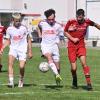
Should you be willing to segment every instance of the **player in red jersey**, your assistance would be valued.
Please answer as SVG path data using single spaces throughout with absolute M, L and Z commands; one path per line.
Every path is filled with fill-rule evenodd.
M 4 26 L 0 26 L 0 50 L 1 50 L 3 43 L 3 36 L 5 32 L 5 27 Z M 1 64 L 2 55 L 0 53 L 0 73 L 2 70 L 2 62 Z
M 77 63 L 76 65 L 77 58 L 79 58 L 82 65 L 83 69 L 87 84 L 87 88 L 88 90 L 92 90 L 92 88 L 90 76 L 90 69 L 88 65 L 87 67 L 86 60 L 86 50 L 84 41 L 84 37 L 85 37 L 88 26 L 93 26 L 100 30 L 100 25 L 98 25 L 98 24 L 94 22 L 89 19 L 85 19 L 84 16 L 85 18 L 84 10 L 82 9 L 78 9 L 76 12 L 76 19 L 71 20 L 70 19 L 67 23 L 64 30 L 65 32 L 65 36 L 67 36 L 69 40 L 68 43 L 68 55 L 71 66 L 71 71 L 73 80 L 72 84 L 73 88 L 77 88 L 78 87 L 77 84 L 77 72 L 76 74 L 77 68 Z

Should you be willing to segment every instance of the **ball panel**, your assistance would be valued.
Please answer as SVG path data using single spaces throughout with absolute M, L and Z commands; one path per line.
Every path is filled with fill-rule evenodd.
M 49 66 L 47 62 L 41 62 L 39 66 L 39 70 L 42 72 L 47 72 L 49 70 Z

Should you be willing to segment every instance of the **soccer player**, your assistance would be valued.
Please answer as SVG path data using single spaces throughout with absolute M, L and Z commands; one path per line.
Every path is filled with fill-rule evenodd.
M 23 86 L 24 70 L 27 57 L 27 55 L 28 53 L 28 57 L 31 58 L 32 58 L 32 47 L 30 35 L 28 32 L 26 27 L 21 24 L 21 14 L 17 13 L 13 13 L 15 14 L 12 14 L 13 21 L 13 25 L 8 27 L 6 33 L 6 41 L 5 41 L 3 46 L 1 50 L 1 54 L 2 53 L 5 47 L 9 45 L 10 45 L 9 56 L 8 71 L 9 81 L 8 86 L 10 87 L 14 87 L 14 82 L 13 67 L 15 59 L 18 59 L 19 61 L 20 74 L 18 87 L 23 87 Z
M 44 14 L 46 17 L 46 19 L 41 21 L 38 26 L 38 30 L 39 28 L 38 33 L 40 38 L 42 38 L 41 45 L 41 50 L 43 55 L 44 55 L 48 62 L 49 66 L 52 70 L 56 77 L 56 81 L 57 85 L 59 84 L 62 79 L 61 80 L 60 71 L 60 60 L 59 62 L 60 58 L 58 45 L 59 41 L 59 35 L 63 35 L 63 29 L 60 24 L 55 21 L 55 10 L 51 9 L 49 9 L 45 11 Z
M 78 9 L 76 12 L 76 19 L 72 19 L 68 21 L 66 25 L 64 30 L 65 32 L 65 36 L 67 36 L 69 40 L 68 43 L 68 55 L 71 66 L 71 71 L 73 80 L 72 84 L 73 88 L 77 88 L 78 87 L 77 82 L 77 75 L 76 70 L 77 72 L 77 67 L 76 62 L 78 57 L 79 58 L 82 65 L 83 69 L 87 84 L 87 88 L 88 90 L 92 90 L 92 86 L 90 76 L 90 67 L 87 65 L 86 60 L 86 50 L 84 41 L 84 37 L 85 37 L 88 26 L 93 26 L 100 30 L 100 25 L 99 25 L 96 23 L 90 20 L 91 19 L 84 18 L 85 16 L 84 10 L 82 9 Z
M 5 33 L 5 27 L 1 25 L 0 28 L 0 50 L 1 50 L 3 43 L 3 37 Z M 0 72 L 2 72 L 2 67 L 3 67 L 1 62 L 2 58 L 2 55 L 0 53 Z

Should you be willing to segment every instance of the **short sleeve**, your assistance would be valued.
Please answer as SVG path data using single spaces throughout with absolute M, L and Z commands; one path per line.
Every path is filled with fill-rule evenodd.
M 65 26 L 64 31 L 67 32 L 70 25 L 71 24 L 70 19 Z
M 62 26 L 60 24 L 58 30 L 59 36 L 64 36 L 64 30 Z
M 95 23 L 89 19 L 86 19 L 86 23 L 87 21 L 88 25 L 93 26 L 95 25 Z

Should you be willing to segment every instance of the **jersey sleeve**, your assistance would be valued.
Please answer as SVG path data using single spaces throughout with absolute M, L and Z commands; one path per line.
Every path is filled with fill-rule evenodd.
M 71 23 L 70 19 L 65 26 L 64 31 L 67 32 L 68 32 L 68 29 Z
M 89 19 L 86 19 L 86 21 L 90 26 L 94 26 L 96 24 L 94 22 Z
M 59 36 L 64 36 L 64 30 L 62 26 L 60 24 L 59 27 L 57 31 L 58 31 Z

